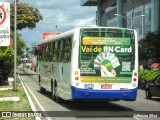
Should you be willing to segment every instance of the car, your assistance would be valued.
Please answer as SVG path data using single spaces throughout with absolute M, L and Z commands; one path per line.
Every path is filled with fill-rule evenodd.
M 32 64 L 33 63 L 29 60 L 26 60 L 26 63 L 25 64 L 27 68 L 31 68 Z
M 32 64 L 32 63 L 28 58 L 24 58 L 22 59 L 23 67 L 31 68 Z
M 146 93 L 146 97 L 147 99 L 151 99 L 152 97 L 153 96 L 160 97 L 160 75 L 158 75 L 155 79 L 146 85 L 146 91 L 145 89 Z

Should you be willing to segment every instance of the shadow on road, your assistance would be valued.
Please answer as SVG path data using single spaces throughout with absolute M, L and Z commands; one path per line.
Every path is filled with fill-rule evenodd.
M 85 111 L 134 111 L 133 109 L 126 107 L 116 104 L 117 103 L 112 101 L 110 102 L 106 101 L 108 100 L 104 101 L 105 100 L 101 101 L 103 100 L 96 101 L 92 100 L 88 101 L 69 101 L 61 100 L 61 102 L 59 103 L 57 103 L 64 107 L 72 111 L 78 111 L 76 110 L 80 111 L 78 110 L 82 111 L 80 110 Z M 49 92 L 45 92 L 43 95 L 48 98 L 51 99 L 52 99 L 51 97 L 51 93 Z M 41 91 L 37 90 L 38 93 L 41 93 L 39 92 Z
M 66 101 L 62 103 L 59 103 L 64 106 L 65 107 L 66 107 L 71 110 L 80 110 L 95 111 L 133 111 L 135 110 L 122 106 L 117 104 L 113 102 L 101 101 L 73 101 L 75 102 L 69 101 L 69 102 L 67 101 L 66 103 Z
M 19 73 L 20 76 L 27 76 L 25 75 L 30 76 L 35 76 L 35 74 L 31 73 Z
M 150 100 L 158 102 L 160 102 L 160 97 L 153 97 L 150 99 L 146 99 L 145 97 L 146 100 Z

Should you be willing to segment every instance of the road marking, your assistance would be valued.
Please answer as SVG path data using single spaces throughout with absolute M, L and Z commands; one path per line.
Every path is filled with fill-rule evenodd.
M 37 99 L 34 94 L 29 88 L 27 84 L 23 83 L 23 81 L 21 77 L 22 84 L 25 84 L 25 86 L 24 86 L 25 89 L 25 86 L 26 86 L 30 93 L 30 92 L 34 99 L 37 103 L 40 108 L 43 111 L 46 116 L 50 116 L 45 112 L 45 110 L 41 104 L 40 103 Z M 33 107 L 34 109 L 33 110 L 37 111 L 28 93 L 27 93 L 29 97 L 28 97 L 30 100 L 29 100 L 33 104 L 34 107 Z M 50 117 L 46 117 L 47 118 L 47 120 L 53 120 Z M 35 119 L 38 120 L 38 119 Z M 25 90 L 26 90 L 26 89 Z M 27 92 L 27 91 L 26 91 Z
M 22 86 L 23 86 L 25 93 L 26 94 L 30 104 L 33 111 L 37 111 L 28 93 L 25 87 L 22 79 L 19 75 L 18 73 L 18 77 L 20 78 Z M 36 120 L 41 120 L 40 117 L 36 117 Z M 26 84 L 25 83 L 25 85 L 26 85 Z
M 138 120 L 143 120 L 137 117 L 133 117 L 133 119 Z

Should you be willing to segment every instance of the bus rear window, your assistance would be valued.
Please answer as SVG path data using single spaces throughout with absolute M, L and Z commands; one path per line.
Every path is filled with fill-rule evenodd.
M 104 28 L 97 28 L 93 29 L 89 28 L 91 29 L 81 29 L 80 40 L 79 53 L 80 51 L 79 58 L 79 67 L 81 71 L 81 76 L 91 76 L 112 77 L 121 77 L 132 76 L 132 70 L 134 69 L 135 51 L 135 45 L 134 32 L 126 29 L 114 29 L 108 28 L 102 29 Z M 106 75 L 104 75 L 108 73 L 110 74 Z M 104 74 L 102 72 L 103 70 Z

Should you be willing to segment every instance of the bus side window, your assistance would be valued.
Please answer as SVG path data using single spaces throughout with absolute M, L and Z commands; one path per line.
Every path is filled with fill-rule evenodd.
M 50 43 L 52 42 L 48 43 L 48 47 L 47 56 L 47 60 L 50 61 L 52 60 L 52 56 L 53 50 L 52 51 L 53 47 L 52 49 L 52 43 Z
M 46 61 L 49 61 L 49 55 L 50 51 L 49 53 L 50 49 L 50 43 L 47 44 L 46 53 Z
M 45 58 L 44 60 L 47 61 L 49 61 L 49 43 L 46 44 L 46 45 Z
M 71 58 L 71 38 L 67 38 L 64 40 L 64 44 L 63 57 L 63 62 L 70 62 Z
M 42 50 L 39 50 L 38 53 L 38 58 L 41 62 L 42 58 Z
M 54 53 L 53 55 L 54 47 L 54 42 L 51 42 L 50 45 L 49 56 L 49 60 L 52 61 L 53 59 L 53 57 Z
M 62 57 L 63 49 L 63 40 L 61 40 L 59 41 L 58 52 L 58 62 L 62 61 Z
M 38 57 L 38 60 L 41 61 L 42 59 L 42 45 L 41 45 L 39 46 L 38 47 L 38 55 L 37 53 Z
M 46 53 L 46 44 L 43 44 L 42 47 L 42 61 L 45 61 Z
M 55 43 L 54 41 L 53 48 L 54 48 L 53 51 L 53 61 L 56 62 L 57 60 L 58 48 L 58 41 L 56 41 Z

